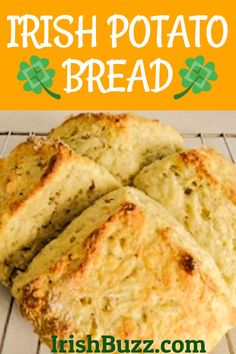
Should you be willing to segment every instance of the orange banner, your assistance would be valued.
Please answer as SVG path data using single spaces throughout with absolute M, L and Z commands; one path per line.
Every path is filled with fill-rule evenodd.
M 39 2 L 11 0 L 2 4 L 0 19 L 1 76 L 2 80 L 0 100 L 0 109 L 16 110 L 21 109 L 51 109 L 55 110 L 68 109 L 128 110 L 193 109 L 236 110 L 234 83 L 236 79 L 234 64 L 236 60 L 235 44 L 236 40 L 236 5 L 232 1 L 166 1 L 162 2 L 150 0 L 144 1 L 96 1 L 82 2 L 74 0 L 60 1 L 37 1 Z

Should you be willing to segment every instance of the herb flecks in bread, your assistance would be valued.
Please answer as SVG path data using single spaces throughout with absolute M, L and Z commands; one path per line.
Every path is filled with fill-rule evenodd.
M 13 293 L 19 303 L 22 312 L 31 322 L 42 340 L 50 345 L 51 335 L 56 335 L 60 338 L 67 338 L 71 333 L 82 340 L 88 333 L 98 340 L 104 333 L 120 338 L 153 339 L 159 342 L 165 339 L 180 339 L 199 338 L 206 340 L 207 353 L 215 346 L 224 334 L 232 325 L 232 305 L 229 291 L 211 257 L 202 249 L 176 220 L 158 203 L 148 197 L 144 193 L 129 187 L 123 187 L 101 198 L 71 223 L 58 238 L 45 247 L 33 261 L 27 271 L 16 278 L 13 289 Z
M 118 114 L 118 115 L 99 113 L 86 113 L 71 117 L 60 126 L 52 130 L 49 136 L 50 141 L 58 137 L 78 153 L 87 156 L 105 167 L 124 184 L 130 184 L 134 176 L 138 173 L 141 168 L 157 159 L 177 151 L 183 148 L 183 138 L 172 128 L 162 124 L 157 120 L 146 119 L 129 114 Z
M 72 219 L 102 195 L 120 186 L 119 182 L 106 170 L 87 158 L 78 155 L 71 149 L 60 141 L 53 144 L 45 143 L 42 139 L 32 138 L 15 148 L 7 158 L 0 160 L 1 171 L 0 176 L 0 201 L 1 205 L 0 214 L 0 280 L 7 286 L 11 286 L 12 280 L 18 272 L 24 271 L 31 260 L 49 241 L 55 238 Z
M 193 236 L 202 248 L 206 250 L 212 255 L 231 291 L 236 302 L 236 188 L 236 166 L 213 149 L 202 147 L 184 151 L 165 158 L 161 161 L 157 161 L 146 167 L 141 171 L 134 181 L 134 185 L 145 192 L 154 199 L 162 203 Z

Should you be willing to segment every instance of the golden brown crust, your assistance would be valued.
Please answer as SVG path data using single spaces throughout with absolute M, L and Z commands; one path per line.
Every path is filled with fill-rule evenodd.
M 208 179 L 211 184 L 220 186 L 224 191 L 225 195 L 236 205 L 236 167 L 228 161 L 221 155 L 212 148 L 205 147 L 200 149 L 193 149 L 179 153 L 179 155 L 183 161 L 185 165 L 191 164 L 194 166 L 198 174 L 203 178 Z M 220 169 L 224 170 L 233 170 L 227 178 L 223 173 L 221 177 L 222 170 L 221 172 Z M 216 171 L 215 166 L 211 165 L 212 161 L 216 161 L 216 166 L 220 170 Z
M 209 171 L 207 166 L 208 156 L 207 157 L 201 154 L 196 150 L 192 149 L 192 150 L 185 151 L 180 153 L 179 155 L 182 159 L 185 165 L 191 164 L 194 165 L 194 166 L 198 172 L 200 174 L 204 177 L 208 178 L 212 184 L 218 183 L 215 177 Z M 208 149 L 209 156 L 211 153 L 214 150 Z
M 182 149 L 183 145 L 183 139 L 175 130 L 168 126 L 162 125 L 159 121 L 143 118 L 130 114 L 123 114 L 84 113 L 70 118 L 57 128 L 53 129 L 48 136 L 49 141 L 59 138 L 65 142 L 78 153 L 87 156 L 105 167 L 124 184 L 130 184 L 133 178 L 142 167 L 157 159 Z
M 29 261 L 50 241 L 57 236 L 68 223 L 92 202 L 105 193 L 121 185 L 105 170 L 86 157 L 79 156 L 68 146 L 58 140 L 52 144 L 36 138 L 32 137 L 14 149 L 4 161 L 4 169 L 0 176 L 0 199 L 1 203 L 0 218 L 0 229 L 1 233 L 0 244 L 0 280 L 7 286 L 11 286 L 12 279 L 19 272 L 25 269 Z
M 9 211 L 14 213 L 21 205 L 28 196 L 30 191 L 33 195 L 35 189 L 43 185 L 49 176 L 54 173 L 59 166 L 59 161 L 63 161 L 72 156 L 73 152 L 72 150 L 61 143 L 50 144 L 45 144 L 43 138 L 31 137 L 27 141 L 22 143 L 15 148 L 8 157 L 1 160 L 5 167 L 0 179 L 1 183 L 0 197 L 2 198 L 3 202 L 0 214 L 5 213 Z M 23 170 L 26 166 L 35 169 L 35 175 L 30 175 L 30 170 Z M 21 192 L 21 187 L 24 190 Z
M 236 165 L 211 148 L 201 147 L 180 152 L 156 162 L 145 168 L 141 172 L 136 178 L 134 183 L 136 187 L 146 192 L 149 196 L 162 203 L 185 227 L 190 232 L 200 245 L 212 255 L 231 291 L 236 303 L 236 263 L 235 252 L 236 232 Z
M 20 208 L 23 208 L 25 204 L 29 199 L 34 197 L 36 193 L 38 193 L 57 173 L 57 172 L 60 168 L 64 162 L 71 158 L 76 158 L 76 156 L 72 149 L 68 148 L 64 145 L 61 142 L 60 145 L 57 145 L 58 149 L 58 152 L 54 155 L 51 156 L 46 167 L 46 168 L 40 178 L 36 183 L 33 190 L 32 190 L 27 194 L 20 200 L 16 200 L 16 201 L 9 205 L 9 208 L 11 216 L 15 215 L 19 210 L 20 212 Z M 22 146 L 23 148 L 23 144 L 27 144 L 22 142 Z M 7 179 L 9 180 L 9 176 Z M 38 145 L 33 145 L 36 146 Z
M 131 120 L 135 120 L 137 119 L 134 115 L 126 113 L 116 114 L 109 113 L 105 113 L 99 112 L 101 113 L 82 113 L 78 115 L 69 117 L 69 118 L 64 121 L 61 126 L 65 126 L 68 122 L 71 123 L 75 122 L 79 119 L 83 119 L 86 117 L 95 121 L 106 121 L 108 124 L 123 125 L 127 122 Z M 156 119 L 148 119 L 148 123 L 152 123 L 155 125 L 159 125 L 160 121 Z M 139 118 L 140 122 L 147 123 L 147 119 L 143 119 Z M 52 133 L 54 130 L 53 128 Z
M 209 348 L 213 347 L 231 324 L 232 305 L 227 288 L 210 256 L 205 254 L 177 222 L 159 205 L 140 192 L 133 189 L 123 188 L 104 197 L 87 210 L 67 228 L 61 236 L 50 245 L 33 261 L 27 274 L 23 275 L 16 280 L 13 290 L 23 313 L 33 324 L 43 341 L 49 344 L 50 335 L 56 335 L 60 338 L 73 334 L 82 338 L 87 334 L 107 333 L 120 338 L 159 338 L 184 338 L 187 332 L 189 337 L 198 338 L 203 332 Z M 95 226 L 90 225 L 95 216 Z M 89 225 L 86 231 L 83 225 Z M 73 243 L 68 242 L 72 239 Z
M 76 254 L 70 253 L 66 256 L 62 256 L 59 260 L 48 269 L 48 273 L 31 281 L 31 282 L 23 286 L 19 303 L 22 314 L 30 320 L 35 320 L 39 313 L 44 314 L 41 318 L 38 318 L 38 326 L 35 331 L 43 338 L 55 334 L 62 338 L 70 335 L 73 331 L 73 325 L 54 317 L 53 312 L 50 307 L 50 297 L 51 295 L 49 291 L 44 292 L 45 284 L 45 277 L 47 277 L 47 283 L 49 287 L 51 282 L 50 277 L 60 273 L 63 275 L 63 279 L 66 279 L 67 286 L 73 285 L 84 277 L 90 263 L 94 262 L 99 255 L 101 242 L 107 237 L 108 229 L 115 223 L 120 221 L 125 224 L 136 221 L 135 226 L 141 225 L 143 222 L 143 218 L 141 209 L 133 203 L 124 203 L 115 214 L 110 217 L 86 238 L 83 245 L 83 257 L 78 267 L 71 269 L 71 262 L 76 259 Z

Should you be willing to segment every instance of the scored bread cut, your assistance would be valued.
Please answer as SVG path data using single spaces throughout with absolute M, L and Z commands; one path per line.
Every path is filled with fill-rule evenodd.
M 148 194 L 149 196 L 162 203 L 193 236 L 201 246 L 212 255 L 224 278 L 231 290 L 233 298 L 236 302 L 236 165 L 222 156 L 221 154 L 210 148 L 201 147 L 184 151 L 155 162 L 142 170 L 136 178 L 134 182 L 135 186 Z
M 49 140 L 60 139 L 66 143 L 79 154 L 87 156 L 105 167 L 124 184 L 130 184 L 133 178 L 141 168 L 157 159 L 180 150 L 183 148 L 183 140 L 180 134 L 170 127 L 162 124 L 157 120 L 146 119 L 129 114 L 122 114 L 116 115 L 100 113 L 99 114 L 91 113 L 84 113 L 67 120 L 60 126 L 52 130 L 48 138 Z
M 56 335 L 60 338 L 68 338 L 73 334 L 76 338 L 85 339 L 88 333 L 95 339 L 101 339 L 101 335 L 113 335 L 117 339 L 153 339 L 158 346 L 163 339 L 196 339 L 205 340 L 207 353 L 213 348 L 232 325 L 232 305 L 229 291 L 211 256 L 203 250 L 178 222 L 158 203 L 136 189 L 129 187 L 123 187 L 104 196 L 87 209 L 66 228 L 60 236 L 45 247 L 35 258 L 26 272 L 17 276 L 12 291 L 18 302 L 23 315 L 30 320 L 42 341 L 50 345 L 52 335 Z
M 92 202 L 108 192 L 120 186 L 119 182 L 107 171 L 88 158 L 80 156 L 63 143 L 48 144 L 39 138 L 33 138 L 15 148 L 7 158 L 0 160 L 0 281 L 7 286 L 11 286 L 12 280 L 18 271 L 24 271 L 31 260 L 46 243 L 57 236 L 68 223 Z

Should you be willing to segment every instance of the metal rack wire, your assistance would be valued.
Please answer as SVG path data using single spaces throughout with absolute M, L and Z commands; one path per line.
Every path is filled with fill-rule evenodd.
M 0 354 L 48 354 L 50 353 L 49 349 L 39 343 L 37 336 L 33 332 L 31 327 L 20 315 L 13 298 L 12 298 L 7 290 L 0 286 Z M 236 134 L 232 133 L 215 133 L 207 134 L 201 133 L 197 134 L 193 133 L 185 133 L 183 135 L 187 147 L 197 146 L 201 144 L 211 146 L 217 149 L 234 162 L 236 161 Z M 6 155 L 15 146 L 26 139 L 28 136 L 32 135 L 32 132 L 16 131 L 0 131 L 0 157 Z M 236 354 L 236 330 L 233 329 L 226 335 L 218 347 L 214 351 L 212 354 Z M 36 133 L 37 136 L 47 136 L 46 132 Z

